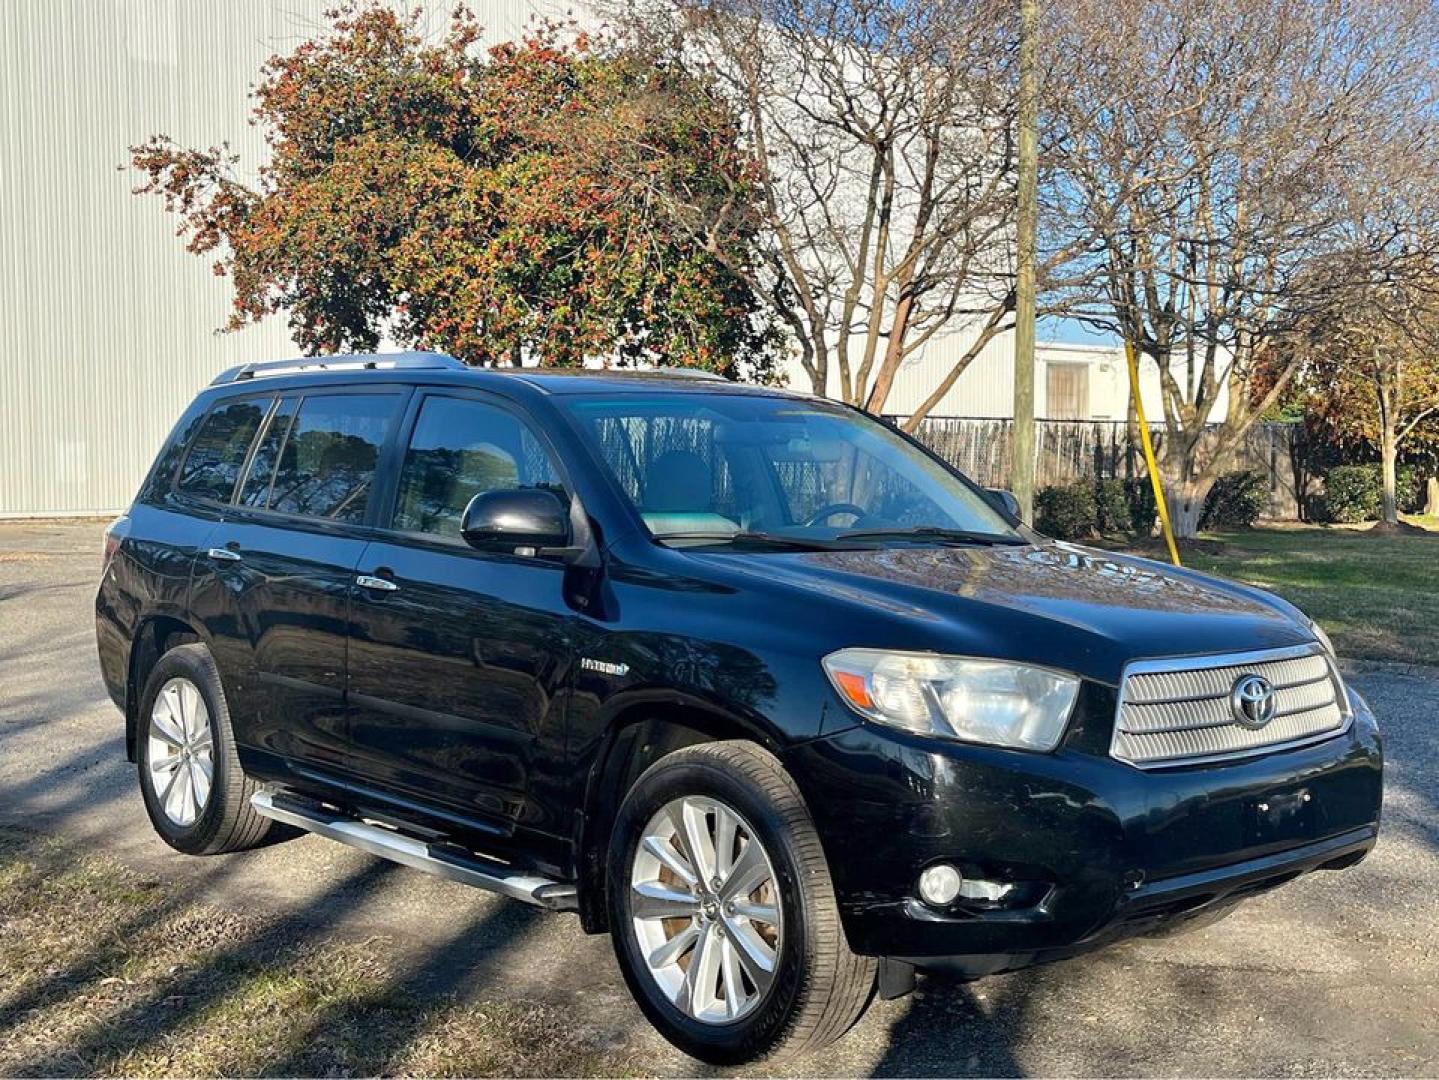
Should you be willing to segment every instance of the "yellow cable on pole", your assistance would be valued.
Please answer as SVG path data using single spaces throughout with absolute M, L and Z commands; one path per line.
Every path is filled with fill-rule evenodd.
M 1134 400 L 1144 454 L 1160 520 L 1172 563 L 1176 566 L 1182 566 L 1175 540 L 1155 458 L 1149 429 L 1145 415 L 1140 388 L 1136 351 L 1132 341 L 1125 339 L 1125 349 L 1131 389 Z

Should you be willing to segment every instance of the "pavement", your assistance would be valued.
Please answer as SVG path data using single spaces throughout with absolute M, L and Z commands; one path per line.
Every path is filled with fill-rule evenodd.
M 1067 962 L 965 984 L 927 978 L 911 998 L 875 1004 L 854 1031 L 823 1055 L 776 1066 L 779 1075 L 1439 1075 L 1439 738 L 1439 679 L 1369 671 L 1351 678 L 1379 714 L 1389 761 L 1382 840 L 1372 856 L 1351 872 L 1314 874 L 1247 903 L 1228 920 L 1180 938 L 1137 940 Z M 143 810 L 133 767 L 124 760 L 122 721 L 102 686 L 95 657 L 91 603 L 99 570 L 101 524 L 94 521 L 0 522 L 0 823 L 67 838 L 149 875 L 183 882 L 206 902 L 284 919 L 296 942 L 359 939 L 383 941 L 407 992 L 486 1001 L 536 1000 L 563 1006 L 578 1026 L 607 1033 L 657 1076 L 709 1072 L 673 1050 L 650 1030 L 625 990 L 607 939 L 583 935 L 573 916 L 555 915 L 393 866 L 315 836 L 229 857 L 193 858 L 174 853 L 152 833 Z

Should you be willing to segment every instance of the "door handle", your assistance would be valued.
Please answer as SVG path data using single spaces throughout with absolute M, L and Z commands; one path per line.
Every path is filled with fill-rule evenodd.
M 393 592 L 398 590 L 399 586 L 392 581 L 380 577 L 369 575 L 359 575 L 356 579 L 356 584 L 367 589 L 384 592 Z
M 240 554 L 227 548 L 213 547 L 208 550 L 208 557 L 214 561 L 227 562 L 236 562 L 241 561 L 242 557 Z

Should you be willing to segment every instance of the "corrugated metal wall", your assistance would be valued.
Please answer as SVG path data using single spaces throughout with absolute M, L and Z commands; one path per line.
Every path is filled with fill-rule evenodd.
M 0 361 L 0 516 L 112 511 L 127 504 L 165 434 L 193 394 L 226 365 L 287 356 L 296 352 L 281 321 L 222 336 L 214 332 L 229 315 L 229 282 L 213 277 L 207 262 L 185 252 L 159 202 L 130 194 L 136 178 L 123 169 L 128 147 L 157 132 L 206 147 L 227 139 L 251 169 L 261 161 L 261 135 L 249 125 L 248 90 L 266 57 L 316 35 L 331 0 L 6 0 L 0 4 L 0 326 L 7 353 Z M 567 5 L 546 0 L 471 0 L 489 40 L 513 38 L 535 14 L 563 15 Z M 437 31 L 444 29 L 450 0 L 431 0 L 425 6 Z

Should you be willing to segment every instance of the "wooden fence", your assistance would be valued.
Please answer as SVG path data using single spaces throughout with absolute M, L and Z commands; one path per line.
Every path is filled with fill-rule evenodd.
M 1125 421 L 1036 420 L 1036 482 L 1039 487 L 1068 483 L 1083 478 L 1121 478 L 1143 474 L 1144 464 L 1138 440 L 1131 446 Z M 931 416 L 922 421 L 915 436 L 978 483 L 991 487 L 1008 487 L 1011 468 L 1012 420 L 1002 419 Z M 1270 477 L 1268 517 L 1292 519 L 1298 516 L 1299 496 L 1308 486 L 1307 477 L 1296 477 L 1293 425 L 1282 423 L 1255 424 L 1225 470 L 1258 469 Z M 1156 453 L 1162 449 L 1164 430 L 1162 425 L 1150 425 Z

